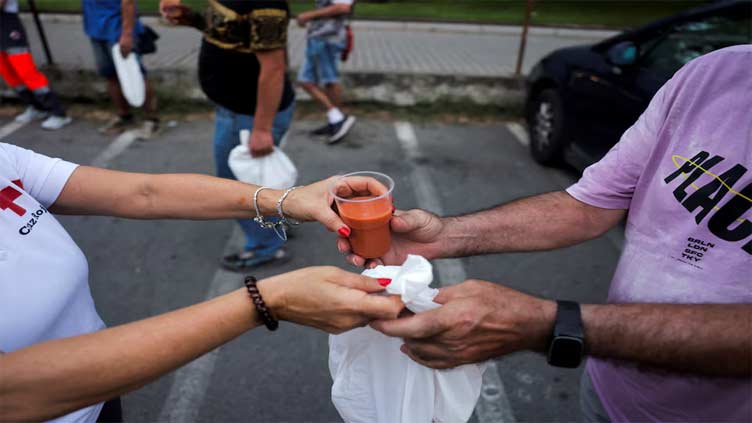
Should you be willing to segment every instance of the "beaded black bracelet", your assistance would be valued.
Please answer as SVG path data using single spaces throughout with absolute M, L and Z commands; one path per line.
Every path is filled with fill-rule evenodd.
M 262 298 L 257 286 L 257 279 L 252 276 L 246 276 L 244 282 L 250 297 L 255 307 L 260 318 L 266 327 L 271 331 L 275 331 L 279 325 L 279 321 L 273 317 Z

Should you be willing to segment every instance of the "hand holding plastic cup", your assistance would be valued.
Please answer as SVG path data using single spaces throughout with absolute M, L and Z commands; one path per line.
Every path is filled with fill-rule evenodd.
M 347 174 L 337 179 L 332 190 L 340 216 L 351 229 L 349 240 L 354 253 L 365 258 L 379 258 L 389 251 L 391 243 L 390 221 L 393 213 L 392 193 L 394 188 L 394 181 L 387 175 L 377 172 L 361 171 Z

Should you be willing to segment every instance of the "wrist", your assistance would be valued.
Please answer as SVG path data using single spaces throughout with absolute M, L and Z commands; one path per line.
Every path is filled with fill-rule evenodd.
M 267 216 L 276 215 L 276 205 L 283 192 L 282 190 L 267 188 L 262 190 L 258 193 L 257 202 L 260 211 L 263 216 Z M 255 215 L 255 209 L 253 203 L 253 192 L 250 197 L 250 209 Z M 289 202 L 289 195 L 287 200 Z
M 283 277 L 279 275 L 274 277 L 264 279 L 257 282 L 256 284 L 264 302 L 274 318 L 280 320 L 284 320 L 286 305 L 284 290 L 285 285 L 283 280 L 277 280 Z
M 252 133 L 254 132 L 258 133 L 269 134 L 272 132 L 270 126 L 269 128 L 262 126 L 254 126 L 253 130 L 252 128 Z
M 459 217 L 438 217 L 440 229 L 434 238 L 434 240 L 427 245 L 428 254 L 427 258 L 433 259 L 444 258 L 460 257 L 464 255 L 466 238 L 460 229 L 461 221 Z
M 300 200 L 301 189 L 292 189 L 282 202 L 281 207 L 282 212 L 285 217 L 298 221 L 307 221 L 312 220 L 310 216 L 304 214 L 305 207 Z M 285 191 L 280 190 L 278 200 Z M 275 212 L 277 207 L 275 203 Z
M 557 305 L 555 301 L 539 299 L 539 305 L 533 308 L 530 318 L 532 329 L 530 338 L 531 343 L 528 349 L 539 352 L 546 352 L 552 335 L 556 319 Z

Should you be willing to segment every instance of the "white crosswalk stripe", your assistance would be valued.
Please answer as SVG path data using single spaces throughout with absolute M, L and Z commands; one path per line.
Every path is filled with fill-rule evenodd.
M 514 418 L 504 386 L 499 376 L 496 364 L 490 361 L 484 375 L 481 391 L 481 395 L 475 409 L 475 413 L 480 423 L 498 423 L 515 422 Z M 428 171 L 424 165 L 414 162 L 410 174 L 410 180 L 415 193 L 419 207 L 440 215 L 444 214 L 440 198 Z M 434 261 L 440 284 L 444 286 L 461 282 L 466 279 L 466 273 L 461 260 L 457 259 L 446 259 Z M 421 157 L 419 142 L 411 124 L 403 121 L 397 121 L 395 125 L 395 131 L 407 158 L 414 161 Z

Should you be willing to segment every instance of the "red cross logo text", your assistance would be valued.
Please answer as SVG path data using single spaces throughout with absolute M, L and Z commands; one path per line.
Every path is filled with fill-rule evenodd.
M 23 216 L 26 212 L 24 208 L 16 204 L 15 205 L 15 200 L 23 194 L 11 185 L 0 190 L 0 210 L 4 210 L 9 209 L 15 213 L 19 216 Z M 13 181 L 14 184 L 21 186 L 20 181 Z

